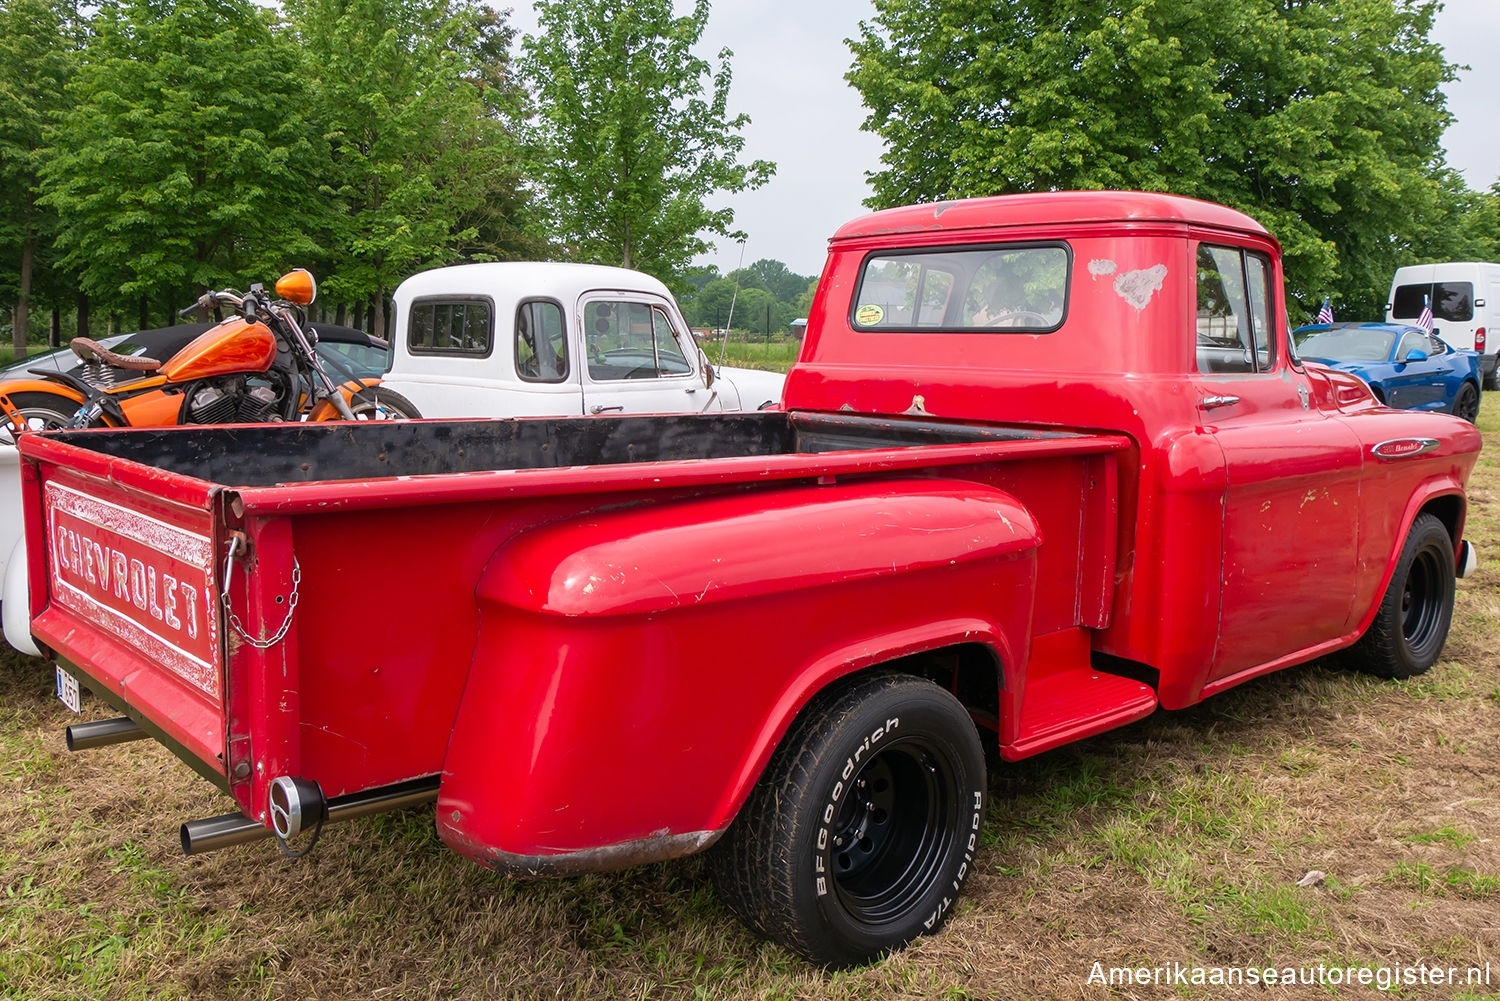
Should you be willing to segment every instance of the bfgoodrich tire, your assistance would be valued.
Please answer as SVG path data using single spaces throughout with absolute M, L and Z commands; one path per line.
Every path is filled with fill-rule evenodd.
M 749 927 L 815 962 L 840 966 L 858 964 L 938 929 L 949 914 L 974 863 L 985 806 L 985 764 L 976 729 L 966 710 L 952 695 L 923 678 L 884 673 L 861 677 L 819 696 L 799 715 L 731 828 L 710 854 L 710 871 L 721 900 Z
M 1405 679 L 1425 672 L 1439 659 L 1451 622 L 1455 589 L 1455 561 L 1451 537 L 1441 521 L 1431 513 L 1417 516 L 1402 548 L 1395 571 L 1368 630 L 1349 653 L 1353 666 L 1384 678 Z

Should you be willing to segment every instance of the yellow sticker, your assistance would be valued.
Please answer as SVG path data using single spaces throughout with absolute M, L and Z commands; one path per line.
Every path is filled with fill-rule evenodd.
M 866 304 L 859 307 L 856 312 L 856 320 L 859 325 L 864 326 L 878 325 L 884 319 L 884 311 L 881 306 L 874 304 Z

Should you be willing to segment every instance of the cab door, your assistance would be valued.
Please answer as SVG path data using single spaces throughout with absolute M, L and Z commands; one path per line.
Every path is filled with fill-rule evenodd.
M 1219 441 L 1226 467 L 1226 490 L 1223 504 L 1220 625 L 1208 682 L 1225 679 L 1344 633 L 1350 618 L 1357 565 L 1357 520 L 1362 460 L 1360 441 L 1339 419 L 1312 406 L 1310 382 L 1292 357 L 1274 292 L 1279 282 L 1270 256 L 1257 250 L 1204 243 L 1197 248 L 1197 313 L 1198 371 L 1195 381 L 1201 425 Z
M 631 413 L 688 413 L 709 409 L 715 394 L 706 387 L 698 350 L 676 312 L 658 297 L 634 293 L 604 292 L 586 294 L 578 303 L 584 353 L 584 411 L 588 414 Z

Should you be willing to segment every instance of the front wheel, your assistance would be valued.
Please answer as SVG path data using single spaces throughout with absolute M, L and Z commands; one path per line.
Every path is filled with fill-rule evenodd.
M 1444 646 L 1451 621 L 1455 592 L 1455 561 L 1452 540 L 1445 525 L 1432 513 L 1417 516 L 1404 544 L 1393 575 L 1370 626 L 1350 652 L 1354 666 L 1383 678 L 1405 679 L 1425 672 L 1436 662 Z
M 966 710 L 950 693 L 923 678 L 881 673 L 843 684 L 813 700 L 793 724 L 733 825 L 710 854 L 710 870 L 720 899 L 749 927 L 815 962 L 841 966 L 864 962 L 941 927 L 974 865 L 985 804 L 985 764 L 977 732 Z
M 1453 414 L 1471 423 L 1476 423 L 1480 405 L 1480 393 L 1476 385 L 1470 382 L 1465 382 L 1460 389 L 1454 404 Z
M 414 404 L 402 395 L 386 387 L 377 385 L 364 388 L 354 393 L 350 398 L 349 405 L 356 420 L 393 420 L 416 419 L 422 417 Z

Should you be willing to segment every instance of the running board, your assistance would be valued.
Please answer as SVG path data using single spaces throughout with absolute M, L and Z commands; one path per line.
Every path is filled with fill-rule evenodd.
M 1013 743 L 1000 745 L 1000 755 L 1005 760 L 1019 760 L 1073 741 L 1131 723 L 1151 715 L 1159 704 L 1154 690 L 1139 681 L 1087 668 L 1075 668 L 1057 672 L 1042 678 L 1028 679 L 1024 689 L 1018 737 Z

